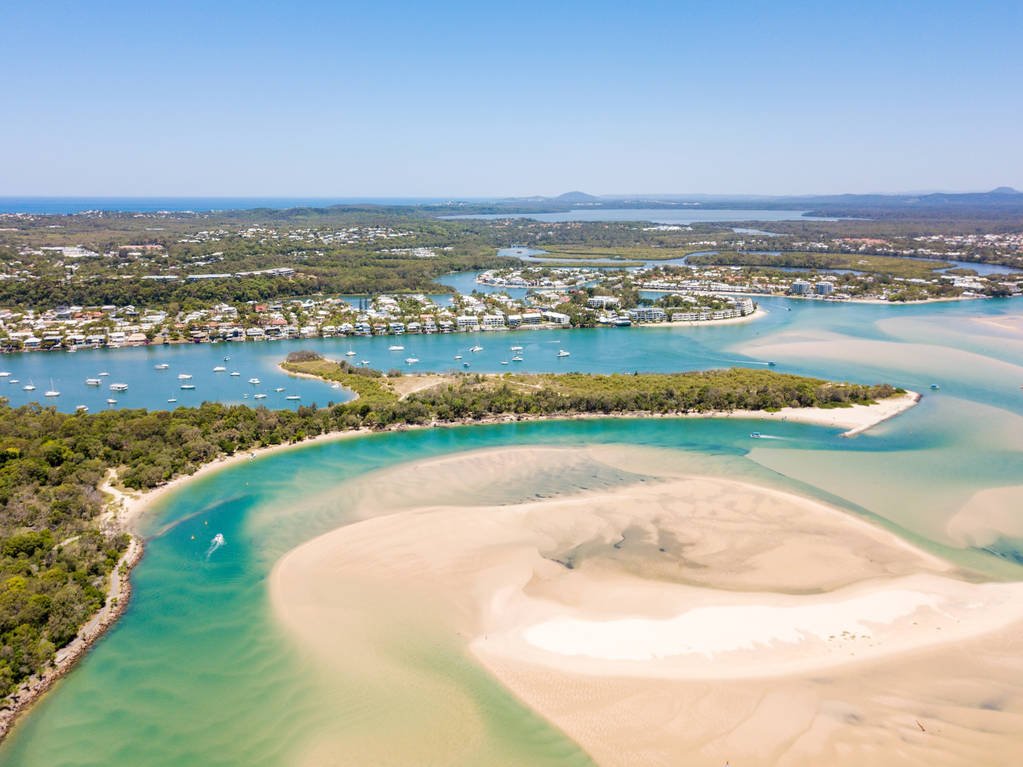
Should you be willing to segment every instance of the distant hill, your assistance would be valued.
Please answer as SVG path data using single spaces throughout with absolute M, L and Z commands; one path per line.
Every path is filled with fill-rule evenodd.
M 572 203 L 595 202 L 601 202 L 600 198 L 580 191 L 571 191 L 552 198 L 556 202 Z
M 993 195 L 1018 195 L 1023 194 L 1023 192 L 1020 191 L 1008 186 L 1000 186 L 987 193 Z

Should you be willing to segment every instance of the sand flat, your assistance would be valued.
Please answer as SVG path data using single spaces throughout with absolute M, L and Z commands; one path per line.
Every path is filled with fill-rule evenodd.
M 285 629 L 335 671 L 395 682 L 419 680 L 420 669 L 388 648 L 428 636 L 445 636 L 471 653 L 521 700 L 559 727 L 603 764 L 1001 764 L 1002 754 L 1023 753 L 1023 584 L 971 583 L 947 563 L 876 526 L 808 498 L 722 477 L 686 475 L 683 467 L 638 478 L 633 471 L 664 452 L 605 447 L 591 450 L 558 449 L 485 451 L 415 464 L 374 481 L 398 485 L 414 477 L 406 492 L 390 489 L 382 502 L 366 497 L 365 519 L 302 545 L 279 562 L 270 580 L 273 606 Z M 526 494 L 530 466 L 542 466 L 548 475 L 604 468 L 619 484 L 522 502 L 511 493 L 487 505 L 451 504 L 452 490 L 495 485 L 507 471 Z M 445 704 L 460 721 L 472 722 L 472 702 L 449 690 Z M 405 684 L 405 695 L 416 698 L 415 686 Z

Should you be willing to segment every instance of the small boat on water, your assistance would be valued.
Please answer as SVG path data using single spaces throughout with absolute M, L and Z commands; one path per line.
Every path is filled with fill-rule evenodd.
M 512 346 L 510 347 L 510 351 L 515 352 L 519 352 L 523 351 L 524 347 L 517 345 L 516 346 Z
M 569 357 L 571 353 L 563 349 L 560 349 L 557 354 L 556 356 L 559 358 Z
M 773 361 L 768 361 L 767 364 L 770 367 L 775 367 L 776 365 L 777 364 Z
M 81 404 L 76 406 L 75 411 L 78 413 L 87 413 L 89 410 L 88 406 Z
M 345 355 L 349 357 L 356 356 L 357 353 L 350 347 L 348 351 L 344 353 L 346 354 Z
M 480 345 L 475 345 L 471 347 L 470 346 L 469 351 L 473 353 L 477 353 L 483 351 L 484 348 Z
M 259 378 L 255 377 L 248 379 L 248 383 L 254 385 L 259 385 L 261 382 Z
M 165 370 L 169 369 L 169 364 L 167 363 L 161 363 L 154 365 L 154 369 L 157 370 Z
M 17 384 L 20 382 L 19 379 L 9 379 L 8 382 L 12 385 Z
M 177 376 L 178 380 L 188 380 L 192 379 L 193 375 L 185 373 L 182 373 Z
M 2 371 L 1 373 L 0 371 L 0 378 L 7 378 L 11 376 L 11 373 L 6 371 Z
M 253 398 L 258 400 L 267 398 L 267 395 L 263 393 L 257 393 L 259 394 L 255 394 Z
M 23 391 L 29 392 L 34 391 L 36 390 L 36 386 L 30 381 L 29 383 L 22 387 Z
M 507 365 L 510 363 L 507 361 L 501 361 L 500 364 L 503 365 Z
M 289 395 L 284 399 L 292 401 L 296 401 L 301 399 L 300 395 Z
M 930 385 L 930 389 L 936 391 L 940 390 L 940 385 L 936 384 L 937 383 L 933 383 Z
M 762 437 L 761 433 L 759 432 L 751 432 L 749 436 L 754 439 L 758 439 Z
M 191 384 L 182 384 L 179 389 L 186 390 L 193 390 L 196 388 L 195 385 Z
M 409 357 L 405 359 L 406 364 L 411 365 L 419 362 L 419 359 L 415 357 Z
M 364 366 L 367 366 L 371 363 L 367 360 L 362 360 L 361 359 L 360 364 Z
M 454 358 L 456 360 L 461 360 L 463 357 L 463 355 L 459 354 L 457 355 L 455 355 Z
M 54 398 L 60 396 L 60 391 L 56 390 L 53 383 L 53 381 L 51 378 L 51 385 L 49 390 L 44 393 L 44 396 Z
M 172 404 L 177 402 L 177 398 L 169 398 L 168 397 L 167 402 Z
M 219 373 L 226 372 L 226 367 L 222 366 L 217 366 L 213 368 L 213 372 L 215 373 Z
M 116 392 L 123 392 L 128 390 L 128 384 L 124 383 L 114 383 L 109 386 L 109 390 Z
M 85 385 L 90 386 L 97 387 L 101 385 L 102 381 L 98 378 L 89 378 L 85 380 Z
M 101 372 L 97 375 L 100 377 L 107 377 L 110 375 L 109 372 L 107 372 L 103 371 L 105 372 Z
M 468 368 L 470 367 L 470 363 L 468 362 L 463 362 L 463 368 Z
M 276 387 L 274 390 L 274 391 L 279 393 L 285 391 L 285 387 Z
M 108 398 L 106 401 L 107 404 L 112 406 L 117 404 L 117 400 L 112 398 Z
M 229 375 L 232 377 L 238 377 L 240 376 L 240 372 L 236 371 L 232 371 Z
M 392 345 L 388 347 L 389 352 L 390 351 L 403 351 L 405 347 L 402 345 Z
M 223 361 L 230 361 L 231 357 L 229 356 L 225 356 L 223 359 Z
M 520 355 L 516 355 L 512 357 L 512 361 L 515 362 L 521 362 L 525 359 Z

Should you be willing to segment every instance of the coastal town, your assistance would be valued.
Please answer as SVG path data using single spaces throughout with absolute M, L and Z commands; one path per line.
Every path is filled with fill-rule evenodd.
M 861 270 L 826 268 L 801 269 L 715 263 L 729 258 L 719 253 L 688 255 L 686 264 L 647 263 L 638 267 L 559 266 L 557 262 L 502 267 L 474 273 L 472 293 L 389 293 L 343 296 L 318 293 L 301 297 L 239 301 L 224 300 L 187 308 L 163 305 L 109 304 L 0 309 L 0 348 L 3 352 L 69 350 L 180 343 L 236 342 L 323 337 L 453 333 L 541 328 L 589 327 L 733 321 L 755 315 L 757 298 L 770 296 L 827 301 L 907 302 L 1023 295 L 1023 272 L 998 271 L 981 276 L 973 270 L 947 269 L 924 276 L 915 262 L 905 259 L 911 271 L 904 276 L 868 271 L 879 267 L 864 259 Z M 267 269 L 140 276 L 142 281 L 233 284 L 250 278 L 278 282 L 303 278 L 297 268 L 281 266 Z M 48 249 L 70 259 L 96 256 L 77 246 Z M 418 258 L 437 257 L 414 248 L 401 250 L 403 254 Z

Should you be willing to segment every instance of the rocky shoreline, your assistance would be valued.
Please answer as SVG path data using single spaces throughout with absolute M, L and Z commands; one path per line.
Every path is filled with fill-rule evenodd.
M 0 710 L 0 741 L 7 736 L 19 717 L 28 710 L 84 657 L 91 648 L 122 615 L 130 602 L 131 590 L 130 576 L 133 569 L 143 557 L 144 544 L 138 536 L 132 535 L 127 549 L 112 572 L 104 606 L 82 627 L 75 639 L 57 651 L 53 663 L 43 674 L 30 678 L 5 700 Z

